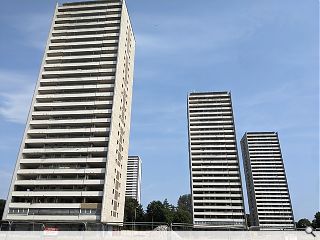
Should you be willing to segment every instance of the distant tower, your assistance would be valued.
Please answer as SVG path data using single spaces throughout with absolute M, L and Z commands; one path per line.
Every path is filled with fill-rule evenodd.
M 142 162 L 139 156 L 129 156 L 128 158 L 127 173 L 126 192 L 126 197 L 135 198 L 140 204 L 141 200 L 141 186 L 142 166 Z
M 119 0 L 100 0 L 65 3 L 56 7 L 32 103 L 13 176 L 3 219 L 17 221 L 41 221 L 97 222 L 112 226 L 120 224 L 123 220 L 124 210 L 126 176 L 130 127 L 135 41 L 125 1 Z
M 193 223 L 196 225 L 206 225 L 207 227 L 218 226 L 245 228 L 245 215 L 242 188 L 238 156 L 234 121 L 231 98 L 231 93 L 227 92 L 204 92 L 200 93 L 190 93 L 188 97 L 188 110 L 189 144 L 190 172 L 193 211 Z M 197 226 L 202 228 L 203 226 Z
M 250 212 L 250 216 L 252 217 L 252 226 L 258 226 L 262 228 L 277 229 L 295 228 L 294 220 L 288 186 L 277 132 L 247 132 L 243 137 L 241 141 L 241 146 L 245 171 L 246 181 Z

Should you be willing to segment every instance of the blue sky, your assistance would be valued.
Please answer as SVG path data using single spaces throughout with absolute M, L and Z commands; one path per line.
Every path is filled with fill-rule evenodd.
M 232 94 L 238 142 L 246 131 L 278 131 L 280 138 L 294 211 L 296 220 L 304 217 L 311 218 L 319 208 L 319 94 L 318 1 L 314 0 L 227 0 L 206 0 L 199 2 L 187 0 L 127 0 L 128 5 L 137 43 L 130 146 L 130 154 L 141 155 L 143 162 L 143 175 L 142 200 L 144 208 L 150 200 L 167 198 L 170 202 L 175 203 L 179 195 L 189 193 L 186 103 L 187 93 L 191 91 L 218 91 L 231 90 Z M 2 11 L 0 17 L 1 34 L 0 45 L 0 198 L 6 198 L 10 180 L 22 136 L 34 86 L 36 81 L 55 4 L 55 1 L 12 0 L 2 2 Z

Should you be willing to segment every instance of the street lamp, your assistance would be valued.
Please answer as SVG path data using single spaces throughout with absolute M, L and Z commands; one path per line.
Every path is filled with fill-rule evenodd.
M 133 229 L 135 232 L 135 227 L 136 217 L 137 207 L 135 207 L 134 218 L 134 229 Z

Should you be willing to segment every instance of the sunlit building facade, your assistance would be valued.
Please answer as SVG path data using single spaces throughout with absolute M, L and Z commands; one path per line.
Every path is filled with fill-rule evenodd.
M 128 156 L 127 172 L 126 193 L 126 197 L 136 199 L 140 204 L 141 202 L 141 188 L 142 168 L 142 162 L 139 156 Z
M 292 229 L 295 227 L 292 207 L 285 170 L 279 141 L 278 134 L 277 132 L 246 132 L 241 141 L 241 144 L 245 173 L 248 197 L 251 220 L 253 226 L 259 227 L 262 229 Z
M 133 32 L 125 2 L 120 0 L 100 0 L 65 3 L 56 6 L 48 38 L 42 63 L 13 176 L 3 219 L 13 221 L 66 221 L 95 222 L 116 225 L 123 221 L 130 126 L 135 45 Z
M 188 112 L 190 175 L 193 210 L 193 223 L 195 227 L 202 228 L 213 227 L 238 228 L 242 229 L 246 227 L 244 206 L 242 188 L 237 146 L 236 136 L 231 96 L 231 92 L 200 92 L 198 93 L 190 93 L 188 97 Z

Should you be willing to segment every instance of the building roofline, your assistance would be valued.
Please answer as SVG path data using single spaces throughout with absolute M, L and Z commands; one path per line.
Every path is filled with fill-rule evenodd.
M 197 95 L 204 95 L 213 94 L 211 95 L 220 94 L 231 94 L 231 91 L 208 91 L 204 92 L 198 91 L 200 92 L 193 91 L 191 92 L 190 93 L 189 91 L 188 96 Z
M 254 131 L 250 132 L 245 132 L 245 134 L 278 134 L 278 132 L 274 131 Z

